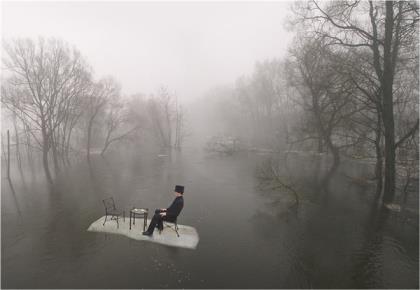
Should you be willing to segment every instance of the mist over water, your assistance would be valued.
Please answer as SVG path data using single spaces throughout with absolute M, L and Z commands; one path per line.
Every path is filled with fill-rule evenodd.
M 262 190 L 255 172 L 267 159 L 275 156 L 244 153 L 228 157 L 206 153 L 199 149 L 187 147 L 180 152 L 173 151 L 168 157 L 158 157 L 158 152 L 127 151 L 115 152 L 104 158 L 94 156 L 90 167 L 83 161 L 62 173 L 51 192 L 45 191 L 45 184 L 28 178 L 25 189 L 22 183 L 16 186 L 21 216 L 17 214 L 16 205 L 6 182 L 2 182 L 2 240 L 3 250 L 2 285 L 6 288 L 47 288 L 53 285 L 58 288 L 166 288 L 360 288 L 416 288 L 418 281 L 418 224 L 389 217 L 385 219 L 379 211 L 372 213 L 369 190 L 350 184 L 343 176 L 335 178 L 330 190 L 328 202 L 320 200 L 316 202 L 304 201 L 297 213 L 290 212 L 283 204 L 290 204 L 292 197 L 286 193 L 280 194 Z M 175 183 L 186 184 L 185 207 L 178 222 L 196 227 L 201 238 L 197 250 L 185 250 L 131 240 L 121 236 L 93 233 L 85 231 L 91 223 L 103 214 L 101 199 L 113 196 L 119 208 L 127 210 L 133 206 L 155 208 L 168 206 L 172 199 L 172 188 Z M 283 164 L 296 179 L 315 175 L 315 166 L 298 158 L 289 157 L 287 164 Z M 315 196 L 320 193 L 309 182 L 307 194 Z M 141 226 L 136 224 L 135 230 L 142 231 Z
M 419 288 L 419 135 L 418 103 L 419 97 L 419 3 L 407 1 L 310 1 L 278 2 L 8 2 L 3 5 L 1 111 L 1 225 L 2 229 L 1 288 L 286 288 L 290 289 L 347 288 Z M 118 210 L 125 211 L 126 224 L 131 208 L 166 208 L 174 200 L 174 185 L 185 185 L 184 206 L 177 223 L 195 228 L 199 236 L 198 248 L 192 250 L 131 239 L 125 236 L 86 231 L 92 223 L 105 215 L 103 200 L 112 196 Z M 142 222 L 138 220 L 131 232 L 142 233 Z M 117 226 L 115 220 L 107 220 L 108 227 Z

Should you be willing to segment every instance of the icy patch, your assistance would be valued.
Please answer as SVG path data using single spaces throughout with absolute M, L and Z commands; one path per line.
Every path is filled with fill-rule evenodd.
M 387 203 L 389 204 L 385 204 L 385 208 L 386 207 L 390 210 L 396 212 L 400 212 L 401 210 L 401 206 L 399 204 L 391 203 Z
M 129 229 L 129 218 L 125 218 L 125 223 L 122 218 L 119 222 L 119 228 L 117 228 L 117 223 L 113 220 L 108 219 L 104 226 L 105 215 L 91 224 L 87 230 L 91 232 L 98 232 L 123 235 L 135 240 L 151 242 L 170 246 L 191 249 L 196 249 L 199 241 L 199 235 L 194 227 L 183 225 L 178 225 L 178 232 L 181 237 L 177 237 L 176 233 L 173 229 L 165 227 L 165 229 L 159 234 L 157 228 L 151 237 L 142 235 L 143 227 L 143 219 L 136 219 L 136 225 L 132 225 L 132 230 Z M 147 224 L 151 223 L 149 218 Z

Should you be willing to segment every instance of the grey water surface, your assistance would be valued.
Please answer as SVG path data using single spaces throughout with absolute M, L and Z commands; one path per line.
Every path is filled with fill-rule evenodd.
M 278 192 L 261 187 L 256 172 L 269 156 L 255 153 L 243 152 L 229 156 L 208 154 L 199 149 L 187 148 L 180 152 L 174 151 L 160 158 L 157 153 L 116 152 L 103 157 L 93 155 L 90 165 L 83 159 L 61 173 L 54 188 L 47 190 L 41 167 L 26 176 L 24 184 L 16 175 L 15 182 L 15 199 L 2 172 L 2 288 L 419 288 L 418 222 L 402 220 L 376 209 L 370 199 L 375 189 L 351 183 L 340 174 L 333 178 L 327 192 L 316 186 L 315 177 L 319 172 L 313 160 L 301 158 L 280 159 L 280 168 L 285 168 L 302 183 L 299 188 L 304 193 L 298 210 L 287 210 L 294 198 L 289 192 Z M 173 198 L 172 190 L 175 184 L 185 184 L 185 206 L 178 223 L 195 227 L 201 239 L 195 251 L 132 240 L 122 236 L 86 232 L 90 224 L 104 214 L 102 199 L 113 196 L 119 208 L 126 210 L 134 206 L 152 209 L 169 206 Z M 134 230 L 141 231 L 141 223 L 136 223 Z

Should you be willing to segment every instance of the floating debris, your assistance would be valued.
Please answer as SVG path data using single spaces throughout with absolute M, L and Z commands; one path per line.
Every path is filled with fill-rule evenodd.
M 399 204 L 391 203 L 389 204 L 385 204 L 384 206 L 390 210 L 396 212 L 400 212 L 401 210 L 401 206 Z
M 239 139 L 235 137 L 231 136 L 212 136 L 207 142 L 205 146 L 205 150 L 209 152 L 215 152 L 231 154 L 240 150 L 241 145 Z

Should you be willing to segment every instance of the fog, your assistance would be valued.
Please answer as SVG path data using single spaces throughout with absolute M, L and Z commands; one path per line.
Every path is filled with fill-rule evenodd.
M 2 8 L 1 141 L 2 232 L 1 287 L 8 288 L 333 288 L 419 288 L 419 42 L 420 9 L 416 1 L 306 1 L 287 2 L 5 2 Z M 143 241 L 166 230 L 161 221 L 180 222 L 173 232 L 163 232 L 181 243 L 148 243 Z M 192 233 L 198 244 L 188 250 L 179 248 Z M 86 231 L 94 221 L 103 221 L 94 231 Z M 131 226 L 132 212 L 142 219 Z M 175 197 L 173 206 L 163 208 Z
M 3 38 L 30 37 L 58 37 L 77 47 L 85 57 L 94 70 L 97 77 L 112 75 L 122 84 L 122 93 L 131 94 L 142 92 L 147 94 L 155 92 L 160 85 L 165 85 L 177 93 L 180 100 L 190 101 L 202 95 L 215 85 L 232 83 L 240 76 L 251 72 L 256 61 L 282 56 L 292 36 L 283 26 L 289 13 L 290 2 L 243 3 L 237 2 L 185 2 L 181 3 L 161 2 L 49 2 L 4 2 L 2 16 Z

